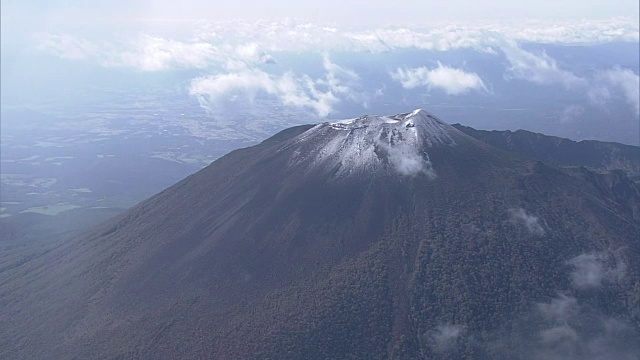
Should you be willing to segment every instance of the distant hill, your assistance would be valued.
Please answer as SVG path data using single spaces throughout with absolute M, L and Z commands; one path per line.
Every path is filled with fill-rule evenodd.
M 0 273 L 0 359 L 64 359 L 68 358 L 159 359 L 192 358 L 231 359 L 639 359 L 640 341 L 640 187 L 622 171 L 600 172 L 607 169 L 633 168 L 635 148 L 609 144 L 593 146 L 599 160 L 561 149 L 584 145 L 542 135 L 487 133 L 451 126 L 423 110 L 403 114 L 375 116 L 287 129 L 258 145 L 231 152 L 205 168 L 111 220 L 36 257 Z M 554 164 L 592 167 L 559 167 Z
M 608 142 L 585 140 L 578 142 L 563 138 L 536 133 L 524 130 L 510 131 L 492 131 L 480 130 L 454 123 L 454 127 L 470 136 L 501 149 L 524 157 L 562 166 L 585 166 L 597 171 L 624 170 L 635 180 L 640 180 L 640 147 Z

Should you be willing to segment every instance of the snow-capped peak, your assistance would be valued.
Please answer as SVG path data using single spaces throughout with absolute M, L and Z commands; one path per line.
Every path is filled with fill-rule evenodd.
M 309 156 L 315 157 L 312 162 L 314 167 L 319 166 L 335 171 L 336 175 L 341 175 L 384 167 L 389 167 L 404 175 L 416 175 L 422 173 L 431 177 L 436 177 L 427 152 L 429 147 L 440 146 L 452 146 L 456 144 L 451 135 L 456 129 L 422 109 L 417 109 L 412 112 L 387 116 L 367 115 L 358 118 L 322 123 L 300 135 L 295 142 L 301 146 L 296 152 L 295 162 Z

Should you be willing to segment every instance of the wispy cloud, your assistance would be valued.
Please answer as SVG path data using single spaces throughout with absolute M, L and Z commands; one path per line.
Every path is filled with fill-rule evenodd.
M 457 95 L 465 93 L 472 90 L 479 91 L 488 91 L 482 79 L 476 73 L 466 72 L 463 70 L 442 65 L 438 62 L 438 67 L 431 69 L 423 67 L 405 69 L 399 68 L 390 74 L 393 79 L 401 83 L 404 88 L 411 89 L 418 87 L 438 88 L 450 95 Z
M 412 176 L 417 175 L 421 173 L 425 174 L 428 178 L 434 179 L 437 175 L 431 163 L 426 154 L 420 153 L 416 147 L 405 144 L 401 142 L 392 145 L 383 141 L 378 141 L 377 146 L 387 154 L 387 159 L 394 169 L 403 175 Z
M 39 33 L 34 35 L 38 49 L 45 51 L 64 59 L 83 60 L 93 58 L 99 55 L 103 50 L 97 45 L 89 41 L 85 40 L 66 34 L 59 34 Z
M 574 360 L 588 360 L 607 359 L 618 360 L 637 359 L 637 353 L 640 349 L 637 343 L 637 333 L 632 327 L 617 318 L 598 313 L 582 306 L 575 297 L 561 295 L 547 303 L 538 303 L 538 309 L 545 320 L 537 331 L 537 338 L 518 340 L 520 346 L 527 344 L 533 350 L 528 354 L 527 359 Z
M 508 79 L 519 79 L 545 85 L 552 84 L 559 84 L 566 88 L 571 89 L 580 87 L 586 85 L 587 81 L 569 71 L 564 70 L 559 67 L 556 61 L 543 52 L 539 54 L 536 54 L 523 50 L 519 45 L 512 41 L 505 41 L 500 47 L 509 63 L 506 75 Z
M 639 75 L 628 69 L 623 69 L 617 68 L 604 71 L 597 74 L 589 91 L 589 96 L 595 103 L 602 104 L 610 100 L 610 99 L 616 91 L 623 96 L 634 111 L 636 115 L 640 115 L 640 79 Z
M 509 327 L 508 333 L 502 333 L 498 341 L 487 346 L 495 359 L 552 360 L 637 360 L 640 347 L 637 330 L 623 319 L 604 313 L 573 296 L 561 293 L 545 302 L 539 302 L 532 311 L 522 314 L 521 318 Z
M 553 299 L 547 303 L 538 303 L 537 306 L 539 311 L 546 320 L 563 323 L 576 314 L 578 309 L 578 304 L 576 298 L 560 294 L 559 297 Z
M 612 253 L 604 252 L 593 252 L 595 253 L 584 254 L 577 256 L 566 263 L 573 267 L 571 278 L 574 286 L 578 288 L 592 288 L 601 286 L 604 282 L 616 282 L 623 278 L 626 272 L 626 264 Z
M 437 352 L 444 352 L 455 347 L 457 342 L 463 335 L 465 328 L 465 326 L 457 324 L 445 324 L 438 326 L 427 334 L 427 343 Z
M 603 106 L 617 96 L 624 98 L 630 106 L 636 115 L 640 114 L 640 80 L 639 75 L 628 69 L 617 68 L 600 71 L 588 77 L 579 76 L 571 71 L 561 68 L 558 63 L 544 52 L 537 54 L 524 50 L 515 42 L 503 39 L 497 42 L 499 48 L 509 63 L 505 76 L 507 80 L 523 80 L 542 85 L 551 85 L 558 84 L 569 90 L 584 94 L 595 105 Z M 571 113 L 563 114 L 563 120 L 568 116 L 575 116 L 577 108 L 573 108 Z
M 575 105 L 571 105 L 565 106 L 562 112 L 561 116 L 560 121 L 564 123 L 569 123 L 573 122 L 577 120 L 585 113 L 585 109 L 583 106 L 577 105 L 573 104 Z
M 545 229 L 540 223 L 539 218 L 533 215 L 529 214 L 522 208 L 514 208 L 509 210 L 511 221 L 515 223 L 525 227 L 528 231 L 530 233 L 537 236 L 543 236 L 545 233 Z

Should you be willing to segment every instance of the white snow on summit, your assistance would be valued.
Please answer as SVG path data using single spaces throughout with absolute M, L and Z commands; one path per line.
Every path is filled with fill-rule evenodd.
M 427 153 L 428 148 L 436 146 L 452 146 L 456 143 L 450 135 L 455 129 L 422 109 L 418 109 L 410 113 L 387 116 L 378 116 L 368 115 L 357 118 L 319 124 L 299 136 L 295 142 L 302 147 L 296 150 L 294 162 L 302 161 L 302 158 L 315 157 L 311 159 L 314 167 L 322 167 L 334 171 L 336 176 L 365 171 L 371 171 L 381 167 L 390 167 L 402 175 L 416 175 L 422 173 L 432 178 L 436 176 Z

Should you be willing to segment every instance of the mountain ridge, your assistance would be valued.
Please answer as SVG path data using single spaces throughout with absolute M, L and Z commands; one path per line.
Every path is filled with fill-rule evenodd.
M 619 170 L 624 170 L 636 181 L 640 180 L 640 147 L 610 142 L 591 140 L 574 141 L 569 139 L 546 135 L 525 130 L 510 131 L 490 130 L 478 130 L 459 124 L 453 124 L 452 126 L 472 137 L 506 151 L 514 152 L 520 156 L 562 166 L 585 166 L 598 171 Z

